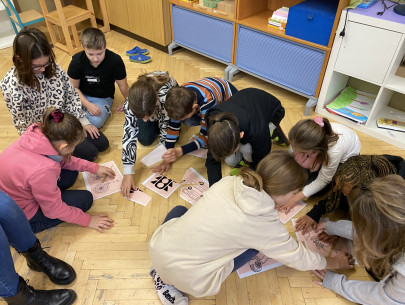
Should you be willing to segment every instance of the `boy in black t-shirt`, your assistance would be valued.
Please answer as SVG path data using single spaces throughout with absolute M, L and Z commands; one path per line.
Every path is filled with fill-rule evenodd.
M 106 48 L 106 41 L 104 33 L 100 30 L 95 28 L 86 28 L 82 33 L 81 37 L 84 50 L 74 55 L 68 69 L 68 73 L 70 80 L 80 97 L 82 105 L 85 109 L 89 121 L 98 128 L 102 127 L 111 113 L 111 107 L 113 102 L 115 90 L 115 81 L 125 99 L 128 97 L 128 93 L 129 87 L 127 82 L 125 65 L 120 56 Z

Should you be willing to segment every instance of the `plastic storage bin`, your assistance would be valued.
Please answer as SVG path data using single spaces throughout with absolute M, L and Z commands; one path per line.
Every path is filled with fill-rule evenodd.
M 291 36 L 322 45 L 327 46 L 329 41 L 338 5 L 338 0 L 308 0 L 289 8 L 289 13 L 285 34 Z

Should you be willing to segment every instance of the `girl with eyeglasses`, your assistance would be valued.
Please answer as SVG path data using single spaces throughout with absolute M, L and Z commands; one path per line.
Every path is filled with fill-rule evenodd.
M 79 96 L 71 84 L 68 75 L 55 61 L 55 55 L 45 35 L 37 29 L 22 29 L 13 41 L 13 65 L 1 81 L 0 85 L 5 101 L 13 119 L 13 123 L 20 135 L 33 123 L 40 121 L 43 114 L 49 107 L 53 106 L 78 118 L 86 132 L 86 139 L 75 148 L 74 156 L 91 161 L 95 160 L 99 152 L 107 149 L 109 145 L 107 138 L 94 126 L 89 122 L 82 108 Z M 64 188 L 68 187 L 70 183 L 66 184 Z

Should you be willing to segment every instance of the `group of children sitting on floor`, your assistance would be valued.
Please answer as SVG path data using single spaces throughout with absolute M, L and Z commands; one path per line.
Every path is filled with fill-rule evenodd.
M 198 297 L 216 294 L 227 277 L 260 252 L 290 267 L 302 270 L 312 270 L 323 281 L 319 283 L 354 302 L 365 304 L 405 304 L 405 162 L 401 157 L 386 155 L 360 155 L 361 143 L 355 132 L 344 126 L 320 117 L 298 121 L 290 130 L 287 139 L 279 125 L 286 112 L 279 100 L 261 89 L 249 88 L 238 91 L 230 82 L 214 76 L 180 85 L 166 72 L 157 71 L 141 75 L 129 88 L 124 64 L 120 56 L 106 49 L 105 35 L 98 29 L 88 28 L 82 34 L 83 51 L 73 56 L 67 74 L 55 61 L 55 56 L 44 34 L 36 29 L 22 29 L 14 40 L 13 66 L 0 83 L 4 98 L 20 138 L 0 154 L 0 294 L 8 304 L 72 304 L 77 296 L 73 290 L 65 289 L 43 291 L 32 288 L 16 273 L 9 248 L 9 244 L 26 257 L 30 269 L 43 272 L 56 284 L 68 284 L 74 281 L 76 274 L 70 265 L 45 253 L 34 234 L 64 222 L 74 223 L 103 232 L 112 228 L 115 222 L 105 214 L 92 215 L 86 213 L 93 203 L 92 193 L 84 190 L 66 190 L 74 184 L 79 171 L 88 171 L 101 177 L 115 175 L 112 170 L 93 162 L 99 152 L 109 148 L 108 140 L 100 130 L 110 115 L 116 82 L 126 101 L 116 109 L 125 113 L 122 159 L 124 174 L 121 191 L 125 197 L 136 187 L 134 181 L 137 144 L 150 145 L 157 139 L 168 148 L 161 163 L 153 168 L 155 172 L 164 173 L 183 155 L 201 148 L 208 148 L 206 166 L 210 189 L 189 209 L 177 205 L 151 237 L 149 249 L 153 266 L 150 273 L 162 304 L 189 304 L 185 293 Z M 289 210 L 300 200 L 316 195 L 327 195 L 298 221 L 295 230 L 323 229 L 322 238 L 329 240 L 335 235 L 353 239 L 355 257 L 377 282 L 352 281 L 327 269 L 354 269 L 354 259 L 349 253 L 325 258 L 292 238 L 279 219 L 278 210 Z M 176 146 L 182 124 L 200 127 L 199 137 L 184 146 Z M 349 219 L 318 225 L 321 216 L 339 208 L 343 209 Z M 221 165 L 222 160 L 234 168 L 242 161 L 249 166 L 240 168 L 238 175 L 222 178 Z M 290 147 L 290 151 L 271 151 L 272 141 Z

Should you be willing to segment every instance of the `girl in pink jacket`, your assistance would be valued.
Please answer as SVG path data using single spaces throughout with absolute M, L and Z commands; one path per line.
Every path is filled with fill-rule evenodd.
M 86 190 L 61 190 L 57 184 L 62 169 L 77 171 L 87 171 L 97 175 L 113 177 L 115 173 L 109 168 L 71 156 L 76 146 L 84 140 L 85 134 L 80 121 L 71 114 L 63 113 L 55 108 L 50 108 L 45 112 L 42 122 L 30 125 L 17 141 L 12 144 L 0 154 L 0 189 L 9 195 L 23 210 L 29 222 L 34 233 L 56 226 L 63 222 L 75 223 L 102 232 L 106 229 L 110 229 L 113 225 L 113 220 L 106 215 L 92 215 L 85 213 L 91 206 L 93 202 L 92 194 Z

